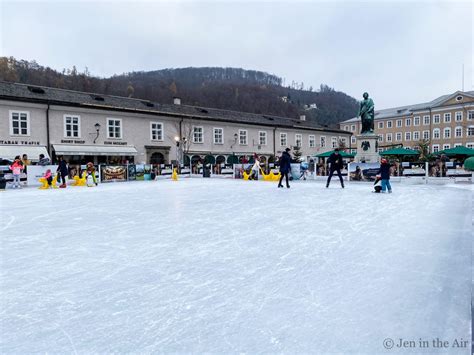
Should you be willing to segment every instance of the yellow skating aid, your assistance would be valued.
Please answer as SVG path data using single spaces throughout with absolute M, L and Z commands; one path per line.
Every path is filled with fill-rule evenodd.
M 73 177 L 74 183 L 73 181 L 72 186 L 85 186 L 87 185 L 86 180 L 87 176 L 85 172 L 82 174 L 82 178 L 80 178 L 77 175 Z
M 173 172 L 171 177 L 173 181 L 178 181 L 178 175 L 176 167 L 175 169 L 174 167 Z
M 56 174 L 52 181 L 51 186 L 49 186 L 48 182 L 46 181 L 48 180 L 43 177 L 41 177 L 38 181 L 43 184 L 42 185 L 39 189 L 49 189 L 50 187 L 52 188 L 58 188 L 57 183 L 58 174 Z

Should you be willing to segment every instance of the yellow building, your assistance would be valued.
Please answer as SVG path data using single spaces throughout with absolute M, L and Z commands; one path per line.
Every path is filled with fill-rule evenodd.
M 474 148 L 474 91 L 463 92 L 458 90 L 456 93 L 441 96 L 430 102 L 380 110 L 375 110 L 374 132 L 379 135 L 378 150 L 382 151 L 397 146 L 416 149 L 422 139 L 429 141 L 430 153 L 459 146 Z M 339 123 L 341 129 L 352 133 L 349 146 L 354 153 L 357 148 L 357 138 L 354 136 L 360 133 L 361 125 L 360 118 L 356 117 Z

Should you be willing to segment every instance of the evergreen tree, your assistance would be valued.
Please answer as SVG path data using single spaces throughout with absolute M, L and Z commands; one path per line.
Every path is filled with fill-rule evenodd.
M 293 160 L 295 163 L 299 163 L 303 160 L 301 158 L 302 156 L 301 147 L 297 146 L 294 146 L 293 149 Z

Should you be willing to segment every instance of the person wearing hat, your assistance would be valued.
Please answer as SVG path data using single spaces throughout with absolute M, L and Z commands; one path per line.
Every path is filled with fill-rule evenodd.
M 284 176 L 286 179 L 286 184 L 287 188 L 290 188 L 289 181 L 289 175 L 288 175 L 291 171 L 291 157 L 289 153 L 290 152 L 290 148 L 286 148 L 281 157 L 280 158 L 280 172 L 281 176 L 279 181 L 278 188 L 283 188 L 282 181 Z
M 341 187 L 344 188 L 343 177 L 342 179 L 341 171 L 340 171 L 343 167 L 343 162 L 342 157 L 339 153 L 339 149 L 337 147 L 329 157 L 328 162 L 330 165 L 330 172 L 327 181 L 326 188 L 328 188 L 332 177 L 334 172 L 336 171 L 339 178 L 340 179 Z
M 380 167 L 376 175 L 380 175 L 382 190 L 382 192 L 386 192 L 387 188 L 388 189 L 388 193 L 392 193 L 392 189 L 390 183 L 390 165 L 387 160 L 388 159 L 382 158 Z

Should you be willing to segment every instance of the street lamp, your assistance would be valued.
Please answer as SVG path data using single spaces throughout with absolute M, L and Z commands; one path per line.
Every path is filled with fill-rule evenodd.
M 94 126 L 96 130 L 96 136 L 93 142 L 95 144 L 99 136 L 99 133 L 101 126 L 99 123 L 96 123 Z

